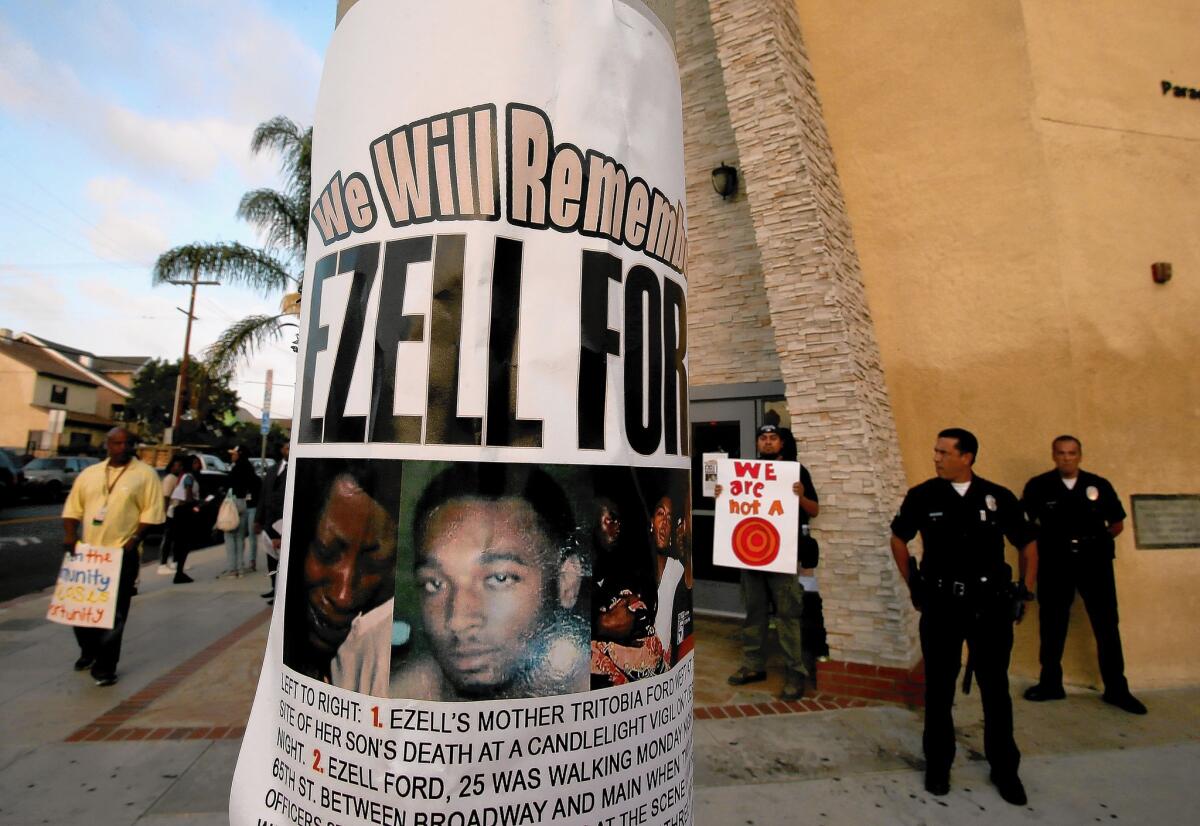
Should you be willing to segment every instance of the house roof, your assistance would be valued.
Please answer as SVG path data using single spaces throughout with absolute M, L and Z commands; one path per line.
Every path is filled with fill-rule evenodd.
M 69 361 L 56 356 L 42 347 L 20 339 L 7 339 L 0 347 L 0 353 L 24 365 L 39 374 L 93 387 L 99 386 L 98 376 L 92 376 L 81 367 L 72 365 Z
M 24 333 L 23 335 L 40 342 L 44 346 L 57 351 L 76 361 L 80 361 L 80 357 L 92 358 L 91 369 L 101 373 L 112 372 L 124 372 L 135 373 L 153 357 L 147 356 L 121 356 L 115 355 L 103 356 L 97 355 L 91 352 L 49 340 L 42 337 Z
M 21 343 L 39 348 L 51 359 L 68 368 L 88 377 L 90 383 L 96 386 L 102 386 L 124 397 L 128 397 L 131 393 L 129 388 L 102 375 L 102 371 L 86 366 L 79 361 L 80 355 L 95 358 L 92 354 L 77 348 L 72 348 L 45 340 L 26 332 L 22 332 L 10 341 L 15 344 Z M 124 372 L 129 368 L 123 364 L 119 371 Z

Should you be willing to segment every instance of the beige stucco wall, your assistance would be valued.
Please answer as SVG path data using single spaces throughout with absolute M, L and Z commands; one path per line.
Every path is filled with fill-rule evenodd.
M 39 375 L 34 388 L 32 401 L 34 405 L 61 407 L 69 411 L 92 414 L 96 412 L 97 396 L 97 387 L 78 384 L 66 379 Z M 56 404 L 51 402 L 52 389 L 54 385 L 67 388 L 66 400 L 65 404 Z
M 1178 0 L 1081 4 L 1008 1 L 982 4 L 797 0 L 796 4 L 850 213 L 910 484 L 931 475 L 931 445 L 937 428 L 962 424 L 982 440 L 978 472 L 1013 488 L 1049 466 L 1049 440 L 1059 432 L 1074 432 L 1085 441 L 1085 466 L 1112 479 L 1127 506 L 1130 493 L 1198 492 L 1200 393 L 1195 356 L 1200 352 L 1200 235 L 1200 102 L 1161 96 L 1161 79 L 1200 87 L 1200 6 Z M 1200 681 L 1200 576 L 1198 550 L 1137 551 L 1130 530 L 1119 540 L 1117 574 L 1129 676 L 1135 688 Z M 1077 605 L 1065 661 L 1068 681 L 1095 685 L 1098 676 L 1085 615 Z M 1036 617 L 1019 630 L 1014 672 L 1036 675 Z M 1153 261 L 1172 261 L 1176 278 L 1164 287 L 1152 284 L 1148 270 Z
M 7 357 L 0 348 L 0 446 L 22 448 L 26 445 L 29 429 L 45 429 L 47 422 L 46 413 L 30 408 L 30 401 L 33 397 L 37 374 L 23 364 Z
M 97 388 L 96 397 L 96 405 L 94 411 L 95 415 L 101 416 L 111 419 L 113 413 L 112 409 L 114 405 L 123 406 L 128 402 L 127 397 L 121 395 L 105 387 L 102 386 Z

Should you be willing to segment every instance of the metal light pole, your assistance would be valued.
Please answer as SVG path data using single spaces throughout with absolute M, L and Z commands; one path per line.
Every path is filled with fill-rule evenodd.
M 270 427 L 270 410 L 273 386 L 273 369 L 267 369 L 263 401 L 262 412 L 262 420 L 261 431 L 262 441 L 260 458 L 266 459 L 267 439 Z
M 191 281 L 168 281 L 175 285 L 190 285 L 190 296 L 183 352 L 172 410 L 170 434 L 165 440 L 168 445 L 173 444 L 176 431 L 178 427 L 182 412 L 181 408 L 184 387 L 189 366 L 189 353 L 195 302 L 196 298 L 196 288 L 201 285 L 219 285 L 220 281 L 199 281 L 198 266 L 193 266 Z

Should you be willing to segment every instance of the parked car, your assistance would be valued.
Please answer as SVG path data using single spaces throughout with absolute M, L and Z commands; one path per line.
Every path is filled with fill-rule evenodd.
M 22 470 L 25 478 L 26 489 L 31 497 L 48 501 L 58 501 L 64 498 L 82 470 L 98 461 L 91 457 L 44 457 L 32 459 Z
M 13 457 L 6 451 L 0 450 L 0 507 L 4 507 L 14 503 L 23 492 L 24 484 L 24 476 L 21 469 Z
M 193 454 L 200 457 L 203 463 L 203 471 L 207 472 L 228 473 L 231 469 L 230 465 L 225 461 L 214 455 L 200 453 L 202 454 Z

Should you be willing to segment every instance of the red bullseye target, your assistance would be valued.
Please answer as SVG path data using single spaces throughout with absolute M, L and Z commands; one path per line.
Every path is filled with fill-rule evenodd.
M 768 521 L 760 517 L 750 517 L 740 521 L 734 526 L 731 537 L 731 544 L 733 552 L 738 559 L 746 565 L 758 567 L 768 565 L 776 559 L 780 549 L 780 535 L 777 529 Z

